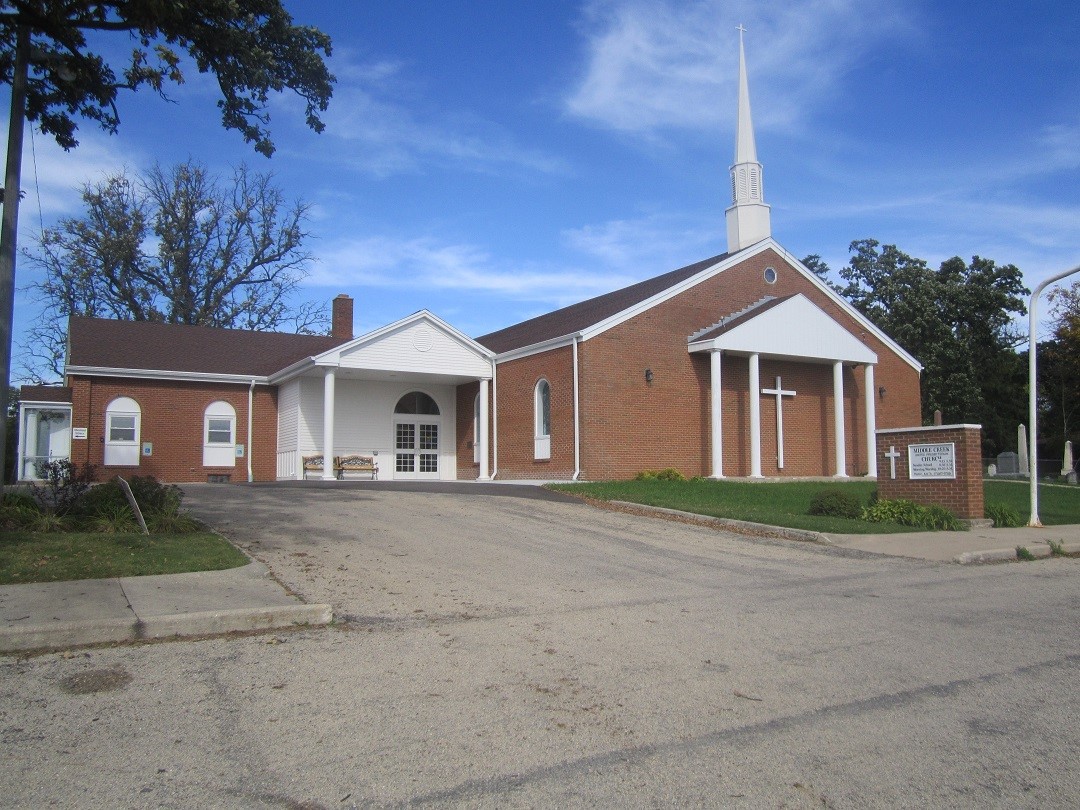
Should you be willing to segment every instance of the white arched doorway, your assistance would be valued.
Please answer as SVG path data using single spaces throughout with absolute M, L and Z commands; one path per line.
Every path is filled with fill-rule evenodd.
M 440 473 L 441 410 L 435 400 L 429 395 L 421 391 L 411 391 L 398 400 L 393 414 L 395 458 L 394 477 L 405 479 L 439 479 Z
M 103 462 L 105 466 L 126 466 L 133 467 L 139 465 L 140 453 L 141 408 L 135 400 L 127 397 L 120 397 L 109 402 L 106 411 L 105 441 Z

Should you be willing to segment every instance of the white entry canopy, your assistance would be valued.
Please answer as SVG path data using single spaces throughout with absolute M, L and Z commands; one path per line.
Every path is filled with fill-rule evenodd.
M 752 354 L 783 359 L 872 364 L 877 363 L 877 355 L 804 295 L 800 293 L 788 297 L 764 300 L 745 311 L 691 336 L 688 349 L 692 352 L 722 351 L 732 354 Z
M 271 377 L 271 382 L 278 383 L 316 369 L 332 367 L 353 378 L 385 379 L 390 378 L 425 378 L 451 384 L 492 377 L 492 352 L 464 335 L 428 311 L 423 310 L 394 323 L 354 339 L 344 344 L 297 363 Z

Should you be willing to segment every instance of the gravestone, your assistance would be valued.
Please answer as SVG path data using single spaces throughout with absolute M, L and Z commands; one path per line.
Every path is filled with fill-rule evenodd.
M 1074 464 L 1073 445 L 1071 441 L 1066 441 L 1064 451 L 1063 467 L 1061 473 L 1066 479 L 1069 484 L 1077 484 L 1077 472 Z
M 1026 425 L 1020 424 L 1017 429 L 1018 443 L 1018 473 L 1027 476 L 1029 469 L 1028 443 Z
M 1009 451 L 1001 453 L 997 457 L 997 474 L 1003 476 L 1010 475 L 1015 476 L 1019 474 L 1019 461 L 1018 454 L 1014 452 Z

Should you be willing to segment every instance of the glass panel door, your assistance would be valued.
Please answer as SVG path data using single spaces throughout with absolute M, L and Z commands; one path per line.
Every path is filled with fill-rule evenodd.
M 439 423 L 399 422 L 395 424 L 395 472 L 397 477 L 406 478 L 410 477 L 437 478 L 439 473 Z

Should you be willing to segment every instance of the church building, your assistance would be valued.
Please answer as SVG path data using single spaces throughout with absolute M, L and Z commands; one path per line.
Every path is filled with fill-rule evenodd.
M 352 299 L 335 298 L 330 336 L 308 336 L 78 317 L 70 319 L 65 387 L 24 386 L 20 406 L 19 479 L 37 478 L 41 462 L 61 458 L 96 467 L 98 479 L 146 474 L 167 482 L 256 481 L 374 477 L 384 480 L 595 480 L 632 477 L 641 471 L 675 468 L 688 477 L 877 476 L 874 430 L 920 424 L 920 364 L 774 241 L 752 126 L 744 51 L 740 40 L 738 119 L 726 252 L 474 339 L 426 310 L 354 338 Z

